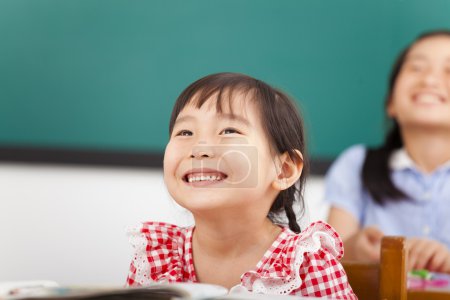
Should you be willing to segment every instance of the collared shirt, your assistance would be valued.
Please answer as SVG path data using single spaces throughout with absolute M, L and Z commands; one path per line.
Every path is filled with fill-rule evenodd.
M 408 197 L 399 201 L 385 201 L 384 205 L 377 204 L 363 186 L 361 178 L 362 167 L 366 156 L 366 148 L 360 144 L 347 149 L 334 163 L 328 172 L 325 179 L 325 199 L 333 206 L 346 210 L 356 217 L 362 227 L 371 226 L 376 226 L 387 235 L 400 235 L 408 237 L 418 237 L 434 239 L 450 247 L 450 162 L 445 163 L 430 174 L 426 174 L 420 171 L 404 149 L 400 149 L 392 154 L 389 164 L 391 169 L 391 179 L 398 188 L 406 193 Z

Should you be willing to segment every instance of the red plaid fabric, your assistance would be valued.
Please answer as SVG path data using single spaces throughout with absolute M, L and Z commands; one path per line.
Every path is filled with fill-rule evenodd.
M 241 285 L 251 292 L 270 294 L 284 294 L 332 298 L 337 299 L 357 299 L 350 286 L 342 266 L 338 261 L 343 256 L 343 245 L 337 233 L 326 223 L 319 221 L 312 224 L 298 235 L 285 227 L 257 265 L 255 269 L 244 273 L 241 277 Z M 131 242 L 135 248 L 135 254 L 132 260 L 127 280 L 127 286 L 140 286 L 156 282 L 198 282 L 195 273 L 192 252 L 192 239 L 193 227 L 183 228 L 170 224 L 158 222 L 148 222 L 143 224 L 141 228 L 131 233 Z

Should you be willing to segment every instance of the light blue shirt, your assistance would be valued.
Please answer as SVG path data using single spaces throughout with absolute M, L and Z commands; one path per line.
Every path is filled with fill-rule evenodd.
M 414 163 L 403 149 L 393 153 L 390 162 L 392 172 L 391 177 L 394 184 L 407 194 L 410 198 L 399 201 L 388 201 L 382 206 L 377 204 L 374 200 L 362 186 L 361 173 L 366 153 L 366 148 L 360 144 L 346 150 L 332 165 L 325 178 L 325 198 L 332 206 L 341 208 L 355 216 L 362 226 L 376 226 L 387 235 L 399 235 L 411 237 L 431 238 L 445 244 L 450 248 L 450 163 L 446 163 L 430 174 L 424 174 L 415 167 Z

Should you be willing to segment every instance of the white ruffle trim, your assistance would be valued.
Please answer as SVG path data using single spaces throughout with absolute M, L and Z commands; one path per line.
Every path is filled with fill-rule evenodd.
M 127 234 L 129 237 L 129 241 L 133 248 L 134 252 L 132 259 L 132 263 L 136 269 L 134 277 L 135 282 L 141 285 L 150 285 L 153 281 L 150 276 L 150 267 L 147 256 L 146 248 L 148 244 L 148 240 L 146 236 L 141 232 L 142 224 L 135 226 L 131 227 L 127 230 Z
M 281 295 L 289 295 L 293 291 L 297 289 L 301 286 L 302 282 L 300 275 L 301 266 L 303 262 L 305 253 L 313 253 L 317 252 L 322 248 L 326 249 L 329 253 L 338 259 L 342 258 L 343 252 L 342 243 L 333 229 L 328 224 L 319 221 L 310 225 L 305 231 L 300 234 L 301 238 L 297 241 L 297 245 L 294 256 L 294 262 L 291 267 L 291 274 L 287 276 L 277 277 L 267 277 L 254 271 L 250 271 L 245 273 L 242 278 L 242 285 L 246 288 L 254 293 Z

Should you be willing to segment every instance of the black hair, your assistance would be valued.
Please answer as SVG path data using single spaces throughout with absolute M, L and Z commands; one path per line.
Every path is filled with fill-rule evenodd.
M 182 109 L 189 104 L 194 104 L 198 109 L 213 96 L 216 101 L 216 110 L 221 113 L 225 97 L 228 96 L 228 104 L 231 110 L 231 100 L 234 92 L 239 92 L 251 95 L 251 99 L 256 104 L 262 119 L 262 125 L 273 150 L 280 154 L 287 152 L 290 158 L 295 162 L 303 161 L 303 171 L 298 181 L 290 187 L 278 194 L 269 211 L 268 217 L 276 223 L 281 219 L 280 214 L 284 211 L 288 220 L 289 228 L 296 233 L 301 231 L 300 227 L 296 220 L 296 215 L 293 208 L 294 202 L 298 201 L 304 213 L 304 200 L 303 195 L 306 175 L 308 170 L 308 162 L 306 156 L 304 126 L 299 112 L 291 98 L 281 91 L 262 81 L 243 74 L 235 73 L 217 73 L 202 78 L 189 85 L 179 96 L 173 108 L 169 126 L 169 134 L 171 134 L 176 120 Z M 303 153 L 303 159 L 297 155 L 296 149 Z
M 393 118 L 391 127 L 386 136 L 383 144 L 377 148 L 368 148 L 367 151 L 361 174 L 363 185 L 376 202 L 382 205 L 387 201 L 401 201 L 407 198 L 407 193 L 393 184 L 391 177 L 391 171 L 389 167 L 389 161 L 392 153 L 403 146 L 403 141 L 398 122 Z M 392 98 L 392 94 L 399 74 L 402 68 L 406 58 L 411 48 L 420 41 L 431 37 L 442 36 L 446 36 L 450 37 L 450 30 L 435 30 L 421 34 L 407 47 L 400 53 L 392 67 L 388 83 L 388 89 L 385 101 L 385 107 L 388 106 Z

